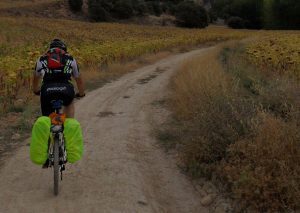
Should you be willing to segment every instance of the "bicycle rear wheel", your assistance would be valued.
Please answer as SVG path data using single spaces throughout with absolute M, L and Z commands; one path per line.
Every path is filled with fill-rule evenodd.
M 59 179 L 59 140 L 60 139 L 56 138 L 54 140 L 54 195 L 58 195 Z

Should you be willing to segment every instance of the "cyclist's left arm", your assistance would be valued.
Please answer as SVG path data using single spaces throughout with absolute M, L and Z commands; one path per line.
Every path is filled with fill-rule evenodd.
M 79 73 L 79 68 L 77 63 L 75 59 L 74 58 L 71 65 L 72 67 L 72 74 L 74 79 L 75 79 L 77 86 L 79 95 L 82 96 L 86 95 L 85 94 L 85 92 L 83 80 L 80 71 Z

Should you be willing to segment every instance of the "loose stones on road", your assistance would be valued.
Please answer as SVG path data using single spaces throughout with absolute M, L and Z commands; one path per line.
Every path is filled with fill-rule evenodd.
M 22 136 L 18 133 L 16 133 L 10 138 L 13 140 L 19 140 L 21 137 Z
M 212 204 L 214 200 L 215 196 L 210 194 L 211 195 L 208 195 L 202 198 L 201 201 L 200 201 L 203 206 L 208 206 Z

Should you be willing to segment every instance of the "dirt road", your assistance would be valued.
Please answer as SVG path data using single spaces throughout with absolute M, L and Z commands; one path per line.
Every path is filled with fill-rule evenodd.
M 158 125 L 160 120 L 168 113 L 157 104 L 164 98 L 167 83 L 170 77 L 180 62 L 187 58 L 205 53 L 207 49 L 203 49 L 171 56 L 154 64 L 137 70 L 124 76 L 118 80 L 108 84 L 101 88 L 91 92 L 83 99 L 76 103 L 76 117 L 82 125 L 85 141 L 85 151 L 83 159 L 74 165 L 67 165 L 67 170 L 64 174 L 64 179 L 60 187 L 60 196 L 54 197 L 52 189 L 53 173 L 52 169 L 44 170 L 29 161 L 29 146 L 25 144 L 11 157 L 6 162 L 0 171 L 0 212 L 31 212 L 115 212 L 172 212 L 176 213 L 185 212 L 209 212 L 200 203 L 200 196 L 195 190 L 187 179 L 178 169 L 174 160 L 165 154 L 157 144 L 152 133 L 153 121 Z

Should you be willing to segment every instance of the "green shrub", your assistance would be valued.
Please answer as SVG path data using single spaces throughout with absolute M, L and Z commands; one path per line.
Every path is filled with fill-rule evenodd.
M 177 23 L 179 26 L 191 28 L 203 28 L 207 26 L 208 26 L 208 15 L 205 9 L 202 7 L 191 1 L 185 1 L 183 2 L 182 2 L 177 5 L 175 14 L 177 21 Z
M 76 11 L 81 11 L 82 6 L 83 4 L 83 0 L 69 0 L 68 3 L 69 1 L 69 5 L 71 9 L 72 10 L 78 12 Z
M 160 16 L 162 14 L 162 10 L 160 4 L 160 2 L 158 1 L 153 1 L 152 6 L 154 13 L 156 16 Z
M 116 2 L 113 8 L 113 12 L 116 17 L 122 19 L 127 19 L 133 16 L 134 14 L 133 6 L 131 0 L 120 0 Z
M 270 29 L 294 29 L 299 30 L 300 28 L 300 1 L 298 0 L 267 0 L 269 1 L 265 1 L 264 10 L 264 14 L 265 26 L 263 27 Z
M 155 0 L 156 1 L 148 1 L 147 3 L 148 11 L 152 14 L 157 15 L 155 16 L 160 16 L 162 13 L 163 12 L 159 1 Z
M 238 17 L 230 17 L 227 22 L 228 26 L 234 29 L 241 29 L 245 28 L 245 22 L 242 18 Z
M 102 4 L 106 2 L 104 2 L 100 0 L 88 0 L 88 11 L 90 19 L 94 21 L 100 21 L 98 22 L 109 21 L 111 18 L 109 12 L 104 8 L 108 5 Z
M 167 13 L 169 10 L 169 6 L 167 2 L 163 2 L 161 5 L 161 9 L 163 13 Z
M 172 1 L 173 2 L 169 1 L 164 2 L 162 4 L 162 8 L 163 12 L 168 13 L 172 15 L 174 15 L 176 11 L 176 7 L 178 3 L 177 1 L 177 3 Z
M 210 9 L 208 12 L 209 18 L 209 22 L 212 23 L 216 21 L 217 21 L 218 17 L 217 18 L 217 14 L 214 10 Z
M 258 29 L 262 28 L 263 24 L 263 17 L 264 1 L 262 0 L 216 0 L 213 5 L 213 10 L 216 11 L 217 15 L 222 18 L 227 19 L 230 17 L 238 17 L 242 18 L 245 22 L 245 27 L 247 28 L 254 29 Z
M 143 0 L 133 0 L 132 3 L 133 9 L 134 11 L 137 16 L 142 16 L 146 14 L 147 10 L 147 5 L 145 1 Z

